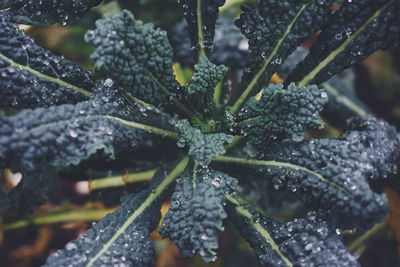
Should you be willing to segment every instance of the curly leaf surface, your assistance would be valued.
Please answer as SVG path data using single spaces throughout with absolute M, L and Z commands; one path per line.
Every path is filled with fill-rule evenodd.
M 322 220 L 314 213 L 308 214 L 308 217 L 293 220 L 285 223 L 279 222 L 258 213 L 251 207 L 241 204 L 235 198 L 227 197 L 231 204 L 229 210 L 240 233 L 249 243 L 254 250 L 259 262 L 260 266 L 355 266 L 360 266 L 354 257 L 348 253 L 340 238 L 332 227 L 326 222 Z
M 177 144 L 180 147 L 189 146 L 188 156 L 189 155 L 203 166 L 208 165 L 215 156 L 226 153 L 225 152 L 224 144 L 232 142 L 232 136 L 222 133 L 208 134 L 204 134 L 200 129 L 192 127 L 187 120 L 180 120 L 175 124 L 175 128 L 181 133 L 180 138 Z
M 11 22 L 11 15 L 5 11 L 0 14 L 0 82 L 2 85 L 0 89 L 1 96 L 0 101 L 0 106 L 6 107 L 25 108 L 30 108 L 63 104 L 68 103 L 76 103 L 85 99 L 91 95 L 96 83 L 91 73 L 83 70 L 79 67 L 61 57 L 55 55 L 34 44 L 32 40 L 21 31 L 15 23 Z
M 154 261 L 154 248 L 148 233 L 154 230 L 158 223 L 160 218 L 160 214 L 159 210 L 163 199 L 170 186 L 174 181 L 185 169 L 189 161 L 189 157 L 184 157 L 171 168 L 157 173 L 153 183 L 149 189 L 136 195 L 130 195 L 122 199 L 122 205 L 118 210 L 108 215 L 102 220 L 90 229 L 78 239 L 67 244 L 65 248 L 57 252 L 48 258 L 46 265 L 51 266 L 59 265 L 64 266 L 68 265 L 75 266 L 105 266 L 109 265 L 138 266 L 150 266 Z
M 128 93 L 133 96 L 152 104 L 159 106 L 165 106 L 170 104 L 170 97 L 173 102 L 179 105 L 178 100 L 172 94 L 178 93 L 181 89 L 173 74 L 172 63 L 173 52 L 166 36 L 165 31 L 154 27 L 151 23 L 145 24 L 139 20 L 135 20 L 132 14 L 129 11 L 125 10 L 117 15 L 112 15 L 106 14 L 103 19 L 97 20 L 96 25 L 97 29 L 87 33 L 85 37 L 87 41 L 96 47 L 95 51 L 91 56 L 95 63 L 95 70 L 104 77 L 111 78 Z
M 384 50 L 399 44 L 400 36 L 400 19 L 399 15 L 400 7 L 400 3 L 395 0 L 381 0 L 373 1 L 362 0 L 358 1 L 345 1 L 340 9 L 332 15 L 330 21 L 320 35 L 317 42 L 313 45 L 308 56 L 292 72 L 287 79 L 287 82 L 298 81 L 301 85 L 312 83 L 319 84 L 327 80 L 333 75 L 340 73 L 354 64 L 363 60 L 377 50 Z
M 289 138 L 294 141 L 300 141 L 304 139 L 304 134 L 308 129 L 322 127 L 323 124 L 319 117 L 319 114 L 328 100 L 327 94 L 324 90 L 320 90 L 317 86 L 297 87 L 291 83 L 288 88 L 284 89 L 282 84 L 270 85 L 262 91 L 261 99 L 257 100 L 253 98 L 249 99 L 238 114 L 238 127 L 242 133 L 248 136 L 253 143 L 261 144 L 270 141 L 276 141 L 277 137 L 280 140 Z
M 257 93 L 266 83 L 285 58 L 291 54 L 300 44 L 319 30 L 326 21 L 330 11 L 329 8 L 333 1 L 305 0 L 295 2 L 286 0 L 261 0 L 258 4 L 252 7 L 246 6 L 243 8 L 244 12 L 236 23 L 240 27 L 242 32 L 249 40 L 249 48 L 250 52 L 248 64 L 246 65 L 244 75 L 242 79 L 241 87 L 243 91 L 232 107 L 232 113 L 236 113 L 245 100 L 253 94 Z
M 201 113 L 206 114 L 210 112 L 215 106 L 213 99 L 215 89 L 217 85 L 222 79 L 226 72 L 225 66 L 217 66 L 210 62 L 207 57 L 203 56 L 204 57 L 200 57 L 198 64 L 194 66 L 195 70 L 192 79 L 192 83 L 187 87 L 189 103 L 197 109 Z
M 224 210 L 225 194 L 231 194 L 236 190 L 237 180 L 221 172 L 206 168 L 194 170 L 192 174 L 188 172 L 183 175 L 178 179 L 169 210 L 163 222 L 163 226 L 160 231 L 163 236 L 171 238 L 180 250 L 181 255 L 185 257 L 194 256 L 195 253 L 199 253 L 206 262 L 216 260 L 216 250 L 218 247 L 218 234 L 224 229 L 222 221 L 228 216 Z
M 399 159 L 399 136 L 394 128 L 383 122 L 373 118 L 369 118 L 361 124 L 355 122 L 354 130 L 342 137 L 336 138 L 305 141 L 298 143 L 287 143 L 279 147 L 274 148 L 268 147 L 263 157 L 270 161 L 234 158 L 219 155 L 215 160 L 263 167 L 259 168 L 259 175 L 270 179 L 276 189 L 284 188 L 291 192 L 304 203 L 326 214 L 327 219 L 338 227 L 347 229 L 358 228 L 362 230 L 368 229 L 373 224 L 383 220 L 388 211 L 386 196 L 371 192 L 367 181 L 379 178 L 392 171 Z
M 2 0 L 0 3 L 0 8 L 5 9 L 6 7 L 12 15 L 12 20 L 17 23 L 26 24 L 43 25 L 52 24 L 58 22 L 64 23 L 78 19 L 86 13 L 91 8 L 101 3 L 101 0 L 42 0 L 38 1 L 32 0 L 22 0 L 6 1 Z
M 77 165 L 82 161 L 88 159 L 96 154 L 101 154 L 106 157 L 113 158 L 115 154 L 130 150 L 139 144 L 145 132 L 149 132 L 171 137 L 177 140 L 178 134 L 138 122 L 148 121 L 147 116 L 149 112 L 141 113 L 142 107 L 130 105 L 111 87 L 105 87 L 96 92 L 92 99 L 75 105 L 64 105 L 47 108 L 40 108 L 33 110 L 25 110 L 17 115 L 10 117 L 0 116 L 0 164 L 0 168 L 8 167 L 23 173 L 22 187 L 17 187 L 9 192 L 3 194 L 0 205 L 0 211 L 4 212 L 10 209 L 9 202 L 24 188 L 35 190 L 36 186 L 40 186 L 44 183 L 34 184 L 35 177 L 31 177 L 30 173 L 43 168 L 49 171 L 62 170 L 72 165 Z M 48 183 L 52 184 L 52 179 L 58 179 L 50 175 Z M 32 188 L 25 186 L 29 182 Z

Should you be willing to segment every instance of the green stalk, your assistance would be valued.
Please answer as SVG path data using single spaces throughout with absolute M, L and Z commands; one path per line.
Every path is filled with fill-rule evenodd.
M 140 182 L 146 182 L 151 181 L 151 180 L 156 172 L 159 168 L 149 170 L 136 172 L 130 172 L 123 175 L 119 175 L 102 178 L 98 179 L 94 179 L 89 181 L 89 187 L 91 191 L 96 190 L 110 188 L 125 186 L 127 184 L 135 183 Z
M 198 41 L 199 57 L 207 55 L 206 54 L 203 45 L 203 37 L 204 39 L 203 32 L 203 26 L 201 8 L 201 1 L 203 0 L 197 0 L 197 4 L 196 11 L 197 19 L 198 37 Z
M 100 209 L 88 208 L 83 208 L 85 209 L 60 211 L 46 214 L 33 216 L 29 218 L 12 222 L 7 223 L 3 225 L 3 230 L 8 231 L 26 227 L 30 225 L 40 225 L 60 223 L 64 223 L 80 221 L 87 221 L 89 222 L 94 221 L 98 221 L 108 214 L 115 210 L 114 208 L 104 208 Z
M 153 134 L 157 134 L 162 136 L 169 137 L 178 141 L 179 137 L 178 133 L 155 127 L 144 124 L 138 123 L 131 121 L 124 120 L 117 117 L 109 116 L 110 115 L 106 115 L 103 117 L 110 119 L 115 120 L 125 125 L 136 128 L 141 129 Z

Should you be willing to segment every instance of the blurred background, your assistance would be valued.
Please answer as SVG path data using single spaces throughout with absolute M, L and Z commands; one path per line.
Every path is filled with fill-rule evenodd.
M 99 183 L 91 179 L 99 176 L 97 172 L 106 173 L 105 177 L 111 177 L 125 181 L 130 179 L 128 172 L 116 173 L 107 172 L 108 169 L 115 169 L 117 163 L 104 162 L 102 169 L 83 173 L 79 172 L 79 168 L 64 175 L 68 179 L 64 179 L 58 191 L 54 193 L 52 200 L 49 204 L 43 206 L 30 217 L 18 218 L 0 218 L 0 266 L 39 266 L 44 263 L 47 256 L 56 250 L 64 247 L 67 242 L 76 238 L 94 223 L 116 208 L 119 202 L 119 197 L 125 193 L 139 190 L 144 187 L 151 176 L 151 172 L 144 174 L 141 180 L 134 183 L 121 184 L 112 188 L 104 183 Z M 182 20 L 183 14 L 176 0 L 121 0 L 117 1 L 106 1 L 100 6 L 92 10 L 81 20 L 65 26 L 57 25 L 34 27 L 23 27 L 37 44 L 80 65 L 86 69 L 91 69 L 92 65 L 90 58 L 93 48 L 83 40 L 83 36 L 88 29 L 94 28 L 94 22 L 105 13 L 117 13 L 122 9 L 129 9 L 137 19 L 152 23 L 172 33 L 174 25 Z M 341 76 L 342 81 L 348 85 L 358 100 L 362 102 L 369 111 L 400 129 L 400 47 L 389 51 L 376 53 Z M 376 190 L 385 192 L 388 196 L 391 207 L 391 215 L 386 221 L 376 226 L 370 231 L 360 236 L 350 232 L 345 232 L 343 238 L 350 251 L 356 254 L 362 266 L 400 266 L 400 190 L 399 175 L 388 178 L 393 186 L 389 188 L 379 184 L 373 185 Z M 157 256 L 156 267 L 177 266 L 257 266 L 250 247 L 228 226 L 226 231 L 221 234 L 220 241 L 219 257 L 216 262 L 205 264 L 199 256 L 192 259 L 181 259 L 176 247 L 168 240 L 163 239 L 156 233 L 152 234 L 156 247 Z M 255 1 L 230 0 L 222 11 L 222 17 L 235 18 L 240 12 L 239 6 L 245 2 L 250 3 Z M 310 136 L 321 137 L 339 135 L 342 129 L 333 122 L 324 129 L 310 132 Z M 20 177 L 6 170 L 1 177 L 4 188 L 13 188 Z M 163 213 L 168 210 L 168 202 L 163 205 Z

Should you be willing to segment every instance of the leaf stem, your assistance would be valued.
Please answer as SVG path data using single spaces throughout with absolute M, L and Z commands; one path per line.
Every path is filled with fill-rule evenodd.
M 204 39 L 203 33 L 203 29 L 202 14 L 202 10 L 201 1 L 203 0 L 197 0 L 197 4 L 196 11 L 197 19 L 198 37 L 198 41 L 199 57 L 207 55 L 205 53 L 205 51 L 203 45 L 203 37 Z
M 97 190 L 101 189 L 119 187 L 124 186 L 127 184 L 135 183 L 140 182 L 146 182 L 151 180 L 159 168 L 156 168 L 148 170 L 135 172 L 130 172 L 123 175 L 119 175 L 102 178 L 98 179 L 94 179 L 89 181 L 89 188 L 92 192 L 92 190 Z
M 47 214 L 41 215 L 35 215 L 29 218 L 12 222 L 7 223 L 3 226 L 3 230 L 13 230 L 26 227 L 30 225 L 41 225 L 59 223 L 64 223 L 80 221 L 97 221 L 101 219 L 109 213 L 115 210 L 114 208 L 103 208 L 99 209 L 91 208 L 83 208 L 85 209 L 73 210 L 68 210 L 53 212 Z
M 115 120 L 125 125 L 144 130 L 150 133 L 157 134 L 163 136 L 165 136 L 176 140 L 180 139 L 178 133 L 167 130 L 160 128 L 148 125 L 126 120 L 120 118 L 107 115 L 104 115 L 104 117 L 110 119 Z

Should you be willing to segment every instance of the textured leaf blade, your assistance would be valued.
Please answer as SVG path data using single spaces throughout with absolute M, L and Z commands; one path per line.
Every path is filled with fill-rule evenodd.
M 200 129 L 191 126 L 187 120 L 180 120 L 175 124 L 175 128 L 181 133 L 180 138 L 177 144 L 180 147 L 188 146 L 189 148 L 188 155 L 198 162 L 203 166 L 208 165 L 215 156 L 226 153 L 225 152 L 224 144 L 232 142 L 232 136 L 223 133 L 207 134 L 202 133 Z
M 0 212 L 13 211 L 9 201 L 16 197 L 15 194 L 25 194 L 23 189 L 34 191 L 37 186 L 41 186 L 45 181 L 39 183 L 42 178 L 38 177 L 38 184 L 34 184 L 35 178 L 31 173 L 37 174 L 36 169 L 44 170 L 53 173 L 62 170 L 72 165 L 76 165 L 85 160 L 90 158 L 96 154 L 101 154 L 107 158 L 112 158 L 117 154 L 131 149 L 139 145 L 146 131 L 164 135 L 170 133 L 177 139 L 177 134 L 162 130 L 158 128 L 136 122 L 140 121 L 147 121 L 147 115 L 152 114 L 147 111 L 142 114 L 143 107 L 131 105 L 119 95 L 115 88 L 109 87 L 100 88 L 90 100 L 74 105 L 64 105 L 23 111 L 17 115 L 10 117 L 0 116 L 0 164 L 0 168 L 10 168 L 23 173 L 22 187 L 17 187 L 9 192 L 3 194 L 0 205 Z M 49 185 L 53 184 L 53 179 L 57 181 L 57 176 L 47 175 Z M 28 183 L 32 188 L 23 185 Z M 33 201 L 32 203 L 43 204 Z
M 203 114 L 207 114 L 215 108 L 215 104 L 213 100 L 214 91 L 217 85 L 222 79 L 225 75 L 226 71 L 224 66 L 217 66 L 210 62 L 207 57 L 200 57 L 198 64 L 195 65 L 195 69 L 194 73 L 192 77 L 192 83 L 187 87 L 189 103 L 196 108 L 199 112 Z
M 96 83 L 91 73 L 83 70 L 76 65 L 64 59 L 53 54 L 34 44 L 32 40 L 19 30 L 17 25 L 11 22 L 11 15 L 3 11 L 0 15 L 0 81 L 2 84 L 0 91 L 2 96 L 0 99 L 0 106 L 6 107 L 25 108 L 43 107 L 68 103 L 76 103 L 85 99 L 91 95 Z
M 240 95 L 232 107 L 232 113 L 236 113 L 247 98 L 256 93 L 265 85 L 282 62 L 289 55 L 303 42 L 318 31 L 326 21 L 329 12 L 329 8 L 333 1 L 319 1 L 313 0 L 299 1 L 292 3 L 294 1 L 268 0 L 263 0 L 253 7 L 244 7 L 244 12 L 236 23 L 240 27 L 242 32 L 249 40 L 249 49 L 250 51 L 249 60 L 245 68 L 245 72 L 242 79 Z
M 400 8 L 400 2 L 393 0 L 363 1 L 345 1 L 340 9 L 332 16 L 328 25 L 321 33 L 317 41 L 312 47 L 308 56 L 292 72 L 287 79 L 287 82 L 298 82 L 302 85 L 312 83 L 319 84 L 327 80 L 332 76 L 341 72 L 364 59 L 377 50 L 384 50 L 399 44 L 400 36 L 400 20 L 398 15 Z
M 173 55 L 172 49 L 167 39 L 165 32 L 160 29 L 156 28 L 151 24 L 144 24 L 140 21 L 136 20 L 130 12 L 126 10 L 117 15 L 106 15 L 101 19 L 96 22 L 97 29 L 87 33 L 85 37 L 87 41 L 96 47 L 95 52 L 91 56 L 95 63 L 95 70 L 104 77 L 111 78 L 128 93 L 133 96 L 152 104 L 165 107 L 171 100 L 177 102 L 173 94 L 179 93 L 180 87 L 174 77 L 172 67 L 173 63 L 172 59 Z
M 283 187 L 292 192 L 303 202 L 313 207 L 324 211 L 334 224 L 347 229 L 357 227 L 362 230 L 367 229 L 372 225 L 383 220 L 388 212 L 386 196 L 371 192 L 368 184 L 369 180 L 377 179 L 391 172 L 399 158 L 399 152 L 400 145 L 399 136 L 394 128 L 383 122 L 372 118 L 355 122 L 351 129 L 355 129 L 339 138 L 313 140 L 295 144 L 287 144 L 279 148 L 273 149 L 267 153 L 266 158 L 296 165 L 288 168 L 282 165 L 261 170 L 264 176 L 271 178 L 275 188 Z
M 249 99 L 238 114 L 238 127 L 242 135 L 248 135 L 253 143 L 259 144 L 275 142 L 278 140 L 290 139 L 294 141 L 299 141 L 303 140 L 305 132 L 312 128 L 322 127 L 323 124 L 318 115 L 328 100 L 327 93 L 315 86 L 303 87 L 297 87 L 292 83 L 285 91 L 282 84 L 269 85 L 263 92 L 260 100 Z
M 166 216 L 163 221 L 163 226 L 160 231 L 163 236 L 171 238 L 180 250 L 181 255 L 185 257 L 194 256 L 195 253 L 199 253 L 206 262 L 216 260 L 216 250 L 218 247 L 218 234 L 224 229 L 222 221 L 227 216 L 224 210 L 225 194 L 231 194 L 236 190 L 237 180 L 223 173 L 207 168 L 202 169 L 196 170 L 192 174 L 188 172 L 181 176 L 176 185 L 175 192 L 172 197 L 170 208 Z
M 239 231 L 243 237 L 247 240 L 254 250 L 259 262 L 260 266 L 360 266 L 354 257 L 349 254 L 338 236 L 332 227 L 313 213 L 304 218 L 298 219 L 284 223 L 278 222 L 259 214 L 252 208 L 248 206 L 239 204 L 236 199 L 230 198 L 232 205 L 230 208 L 230 212 Z
M 58 22 L 64 23 L 78 19 L 86 13 L 91 8 L 101 3 L 101 0 L 43 0 L 39 1 L 31 0 L 19 0 L 15 1 L 2 1 L 0 4 L 0 8 L 8 8 L 10 13 L 12 14 L 12 20 L 17 23 L 33 25 L 43 25 L 52 24 Z
M 189 160 L 187 156 L 182 159 L 163 175 L 164 170 L 159 173 L 150 189 L 137 195 L 131 195 L 124 198 L 121 208 L 107 216 L 84 234 L 77 241 L 72 241 L 66 245 L 65 249 L 57 252 L 47 260 L 47 266 L 62 265 L 82 266 L 115 265 L 138 266 L 147 266 L 152 265 L 154 250 L 149 234 L 157 225 L 160 218 L 159 209 L 163 198 L 166 191 L 173 182 L 184 170 Z

